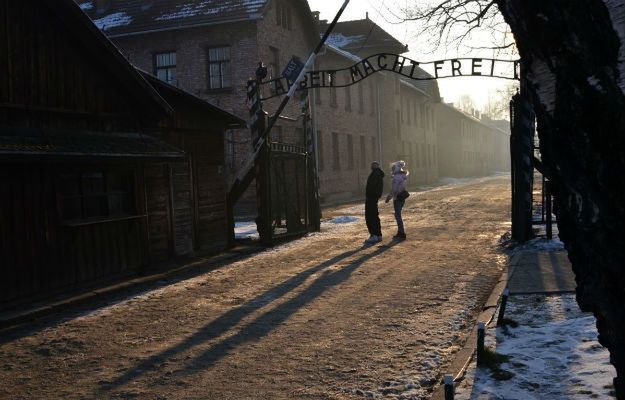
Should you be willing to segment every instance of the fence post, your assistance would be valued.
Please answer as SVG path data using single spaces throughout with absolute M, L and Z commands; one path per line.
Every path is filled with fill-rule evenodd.
M 545 183 L 546 208 L 545 213 L 546 211 L 546 233 L 547 239 L 551 240 L 553 238 L 552 227 L 553 220 L 552 219 L 552 202 L 551 187 L 551 183 L 548 179 Z
M 444 380 L 444 399 L 447 400 L 454 400 L 454 387 L 453 376 L 451 375 L 445 375 Z
M 497 320 L 497 326 L 501 326 L 501 325 L 503 321 L 507 302 L 509 294 L 509 289 L 505 288 L 503 292 Z
M 478 366 L 483 364 L 484 352 L 485 327 L 485 323 L 483 322 L 479 322 L 478 324 L 477 339 L 477 364 Z

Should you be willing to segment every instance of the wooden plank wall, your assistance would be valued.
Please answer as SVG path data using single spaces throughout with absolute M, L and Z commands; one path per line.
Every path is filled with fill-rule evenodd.
M 192 199 L 191 178 L 188 162 L 170 163 L 170 188 L 172 196 L 174 233 L 175 255 L 186 255 L 192 253 L 194 249 L 193 236 L 193 220 Z
M 196 222 L 196 248 L 203 251 L 221 249 L 227 247 L 226 187 L 225 176 L 219 168 L 223 168 L 223 136 L 211 135 L 208 137 L 189 139 L 187 148 L 192 160 Z
M 161 262 L 169 259 L 173 249 L 173 240 L 170 234 L 172 224 L 171 217 L 169 189 L 169 172 L 167 163 L 147 163 L 144 168 L 145 191 L 146 197 L 146 207 L 148 218 L 148 233 L 149 239 L 148 248 L 150 264 Z
M 54 292 L 76 284 L 120 275 L 124 273 L 137 271 L 144 266 L 143 250 L 145 241 L 144 222 L 141 218 L 96 223 L 78 226 L 69 226 L 60 224 L 56 207 L 57 201 L 55 191 L 55 166 L 43 164 L 2 164 L 0 166 L 0 250 L 2 254 L 0 261 L 0 303 L 20 298 Z
M 54 17 L 43 15 L 46 8 L 34 0 L 15 1 L 0 0 L 0 92 L 0 121 L 5 120 L 8 125 L 27 126 L 41 126 L 67 128 L 79 128 L 95 130 L 122 130 L 134 128 L 136 124 L 131 114 L 136 109 L 125 90 L 101 63 L 89 56 L 90 52 Z

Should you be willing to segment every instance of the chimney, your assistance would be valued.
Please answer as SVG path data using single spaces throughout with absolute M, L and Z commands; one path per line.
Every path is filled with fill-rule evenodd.
M 366 19 L 369 20 L 369 15 L 367 10 L 366 15 Z

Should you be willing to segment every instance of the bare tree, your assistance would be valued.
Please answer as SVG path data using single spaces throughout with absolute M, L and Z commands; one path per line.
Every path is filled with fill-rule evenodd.
M 415 20 L 424 25 L 422 32 L 431 34 L 439 45 L 458 47 L 479 29 L 487 28 L 503 35 L 503 41 L 483 44 L 494 49 L 508 49 L 515 45 L 521 57 L 527 87 L 531 94 L 536 115 L 542 160 L 552 183 L 558 207 L 558 225 L 576 276 L 578 302 L 582 310 L 593 312 L 596 317 L 600 343 L 608 348 L 617 373 L 614 383 L 617 398 L 625 400 L 625 260 L 623 248 L 625 241 L 625 120 L 625 7 L 622 0 L 587 0 L 582 2 L 566 0 L 439 0 L 427 8 L 415 6 L 400 13 L 404 20 Z M 513 35 L 515 44 L 508 42 L 508 29 Z
M 477 109 L 476 104 L 474 100 L 471 96 L 472 95 L 466 93 L 461 95 L 458 99 L 457 103 L 455 106 L 466 113 L 471 114 Z
M 495 90 L 495 93 L 490 95 L 481 113 L 488 115 L 492 119 L 496 120 L 509 119 L 509 114 L 510 100 L 513 95 L 517 93 L 519 87 L 516 82 L 511 82 Z

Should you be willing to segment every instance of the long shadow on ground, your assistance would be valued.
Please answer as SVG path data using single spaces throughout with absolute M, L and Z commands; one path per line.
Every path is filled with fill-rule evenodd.
M 238 333 L 215 344 L 197 356 L 189 362 L 183 371 L 179 371 L 178 374 L 191 375 L 200 367 L 205 369 L 213 365 L 238 346 L 249 341 L 255 341 L 265 336 L 286 320 L 298 310 L 318 297 L 328 289 L 347 280 L 352 273 L 366 261 L 388 250 L 399 242 L 392 242 L 354 260 L 339 270 L 332 272 L 326 271 L 308 287 L 293 298 L 265 313 L 241 328 Z M 157 369 L 156 365 L 175 355 L 218 337 L 232 329 L 246 316 L 269 304 L 304 283 L 308 277 L 339 262 L 357 253 L 363 249 L 359 248 L 343 253 L 301 272 L 269 290 L 259 295 L 242 305 L 229 311 L 201 328 L 191 336 L 175 346 L 148 358 L 112 382 L 101 385 L 101 392 L 110 391 L 132 381 L 148 371 Z

